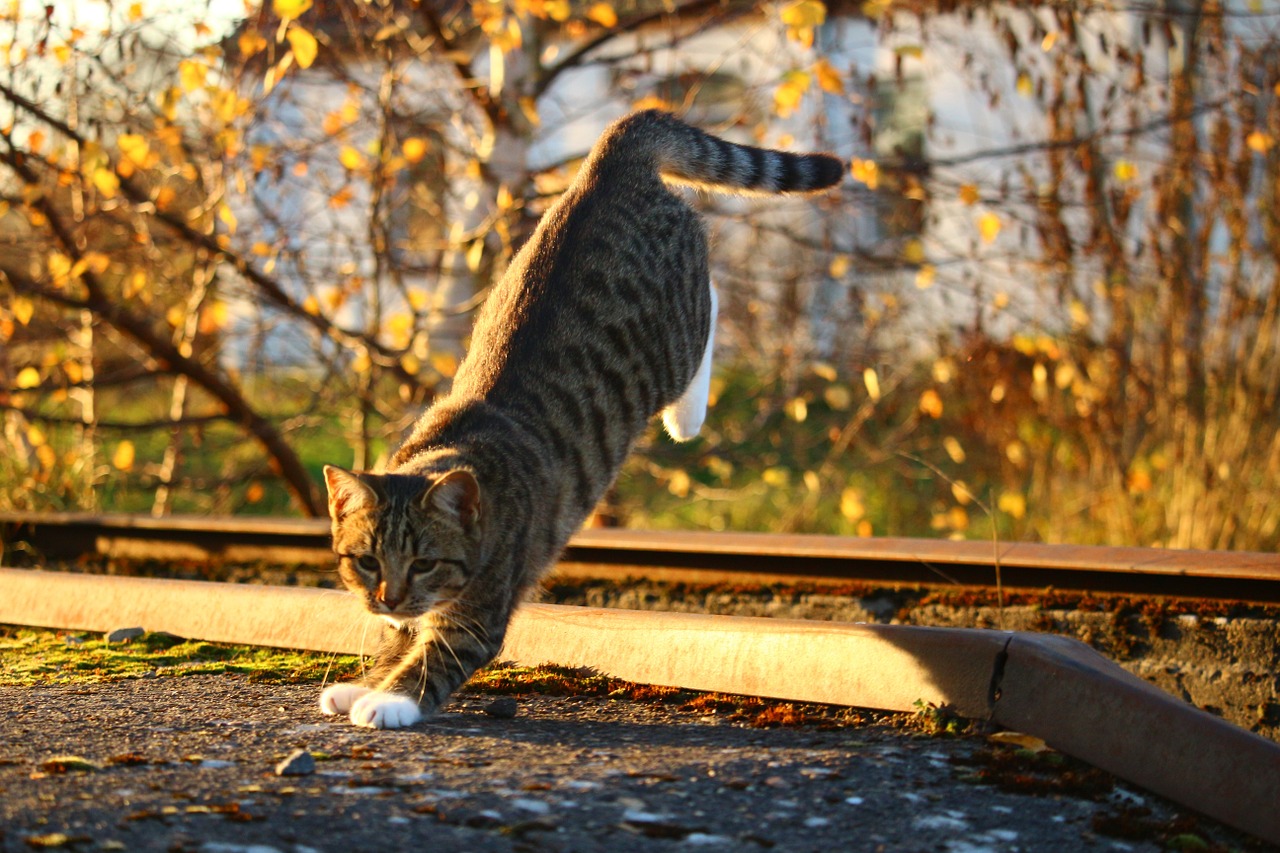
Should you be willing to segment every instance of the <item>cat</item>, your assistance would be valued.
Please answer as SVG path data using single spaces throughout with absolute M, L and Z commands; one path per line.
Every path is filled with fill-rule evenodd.
M 796 154 L 742 146 L 710 136 L 663 111 L 646 110 L 619 119 L 602 134 L 565 194 L 547 211 L 479 312 L 470 346 L 447 395 L 432 403 L 382 473 L 354 473 L 332 465 L 323 468 L 338 569 L 343 583 L 389 624 L 369 676 L 360 684 L 335 684 L 321 692 L 321 710 L 373 729 L 410 726 L 439 709 L 451 693 L 498 653 L 513 609 L 555 560 L 613 480 L 633 444 L 659 411 L 672 438 L 687 441 L 699 432 L 708 404 L 716 295 L 709 278 L 706 235 L 694 210 L 663 181 L 738 193 L 812 193 L 837 184 L 844 175 L 843 161 L 827 154 Z

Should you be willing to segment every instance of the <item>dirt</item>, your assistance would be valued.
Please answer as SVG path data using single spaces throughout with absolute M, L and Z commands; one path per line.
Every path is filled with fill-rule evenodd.
M 149 850 L 243 853 L 412 849 L 487 851 L 733 850 L 1034 851 L 1205 849 L 1265 849 L 1248 839 L 1032 743 L 993 741 L 984 735 L 941 736 L 958 728 L 940 714 L 815 716 L 805 724 L 762 728 L 725 707 L 620 695 L 541 695 L 516 691 L 500 694 L 517 702 L 514 717 L 490 714 L 493 693 L 466 693 L 435 719 L 404 731 L 374 732 L 323 716 L 315 708 L 320 684 L 258 681 L 249 673 L 166 675 L 48 686 L 0 686 L 0 849 Z M 314 770 L 304 775 L 277 775 L 277 767 L 299 748 L 314 757 Z

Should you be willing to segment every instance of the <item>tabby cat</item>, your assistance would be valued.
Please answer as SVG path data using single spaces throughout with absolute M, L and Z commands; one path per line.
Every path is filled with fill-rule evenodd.
M 603 494 L 651 417 L 661 410 L 672 438 L 685 441 L 698 433 L 707 407 L 716 298 L 709 279 L 706 236 L 696 213 L 663 183 L 669 181 L 713 190 L 764 193 L 814 192 L 840 182 L 844 164 L 833 156 L 761 150 L 716 139 L 659 110 L 635 113 L 614 123 L 594 146 L 573 183 L 542 220 L 479 312 L 470 347 L 448 394 L 429 407 L 383 473 L 354 473 L 329 465 L 324 470 L 340 577 L 373 613 L 390 622 L 369 677 L 362 684 L 337 684 L 324 689 L 319 703 L 326 714 L 346 713 L 356 725 L 378 728 L 406 727 L 437 710 L 452 692 L 498 653 L 513 609 L 553 562 Z

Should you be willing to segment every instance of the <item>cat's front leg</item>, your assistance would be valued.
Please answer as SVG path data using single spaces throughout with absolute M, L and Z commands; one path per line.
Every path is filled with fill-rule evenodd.
M 467 681 L 478 668 L 493 659 L 501 647 L 506 625 L 505 615 L 495 625 L 444 613 L 433 618 L 430 627 L 424 625 L 413 648 L 402 650 L 393 663 L 385 669 L 376 689 L 358 698 L 351 707 L 350 718 L 355 725 L 380 729 L 399 728 L 413 725 L 438 711 L 454 691 Z
M 320 695 L 319 704 L 321 712 L 327 715 L 348 714 L 359 699 L 372 691 L 372 687 L 351 683 L 340 683 L 331 685 L 324 689 Z

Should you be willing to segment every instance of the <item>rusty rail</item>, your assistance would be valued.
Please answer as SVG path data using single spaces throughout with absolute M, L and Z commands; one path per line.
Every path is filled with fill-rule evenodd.
M 573 538 L 556 571 L 561 577 L 640 577 L 681 582 L 786 583 L 844 584 L 858 582 L 903 586 L 993 586 L 998 565 L 1004 586 L 1013 589 L 1087 590 L 1091 592 L 1280 604 L 1280 554 L 1178 550 L 888 538 L 588 529 Z M 228 518 L 176 517 L 157 519 L 140 515 L 41 514 L 0 512 L 0 546 L 7 552 L 23 551 L 41 560 L 74 561 L 89 557 L 110 559 L 208 561 L 319 566 L 332 564 L 327 521 L 320 520 L 240 517 Z

